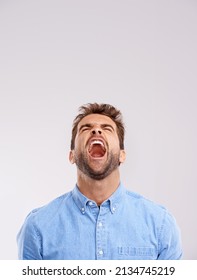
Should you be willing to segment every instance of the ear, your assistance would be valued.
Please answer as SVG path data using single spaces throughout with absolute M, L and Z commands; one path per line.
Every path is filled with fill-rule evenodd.
M 73 164 L 75 163 L 75 159 L 74 150 L 71 150 L 69 154 L 69 159 L 72 165 Z
M 125 150 L 120 150 L 119 162 L 122 163 L 124 162 L 126 158 L 126 154 Z

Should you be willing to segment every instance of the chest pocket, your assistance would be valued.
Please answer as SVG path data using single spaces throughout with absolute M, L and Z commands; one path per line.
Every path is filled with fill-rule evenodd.
M 118 258 L 121 259 L 134 259 L 138 260 L 142 259 L 146 260 L 152 260 L 157 259 L 157 255 L 156 251 L 154 247 L 138 247 L 124 246 L 120 246 L 117 248 L 118 254 Z

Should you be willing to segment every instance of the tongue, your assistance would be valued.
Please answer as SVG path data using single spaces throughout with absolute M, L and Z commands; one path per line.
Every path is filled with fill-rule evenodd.
M 91 148 L 90 155 L 93 157 L 103 157 L 105 153 L 101 146 L 99 145 L 93 145 L 92 150 Z

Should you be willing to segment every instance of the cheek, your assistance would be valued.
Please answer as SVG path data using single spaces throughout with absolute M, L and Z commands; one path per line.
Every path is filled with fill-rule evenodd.
M 76 151 L 80 151 L 84 149 L 85 149 L 85 143 L 86 143 L 84 139 L 85 138 L 79 137 L 77 139 L 76 137 L 75 146 L 75 151 L 78 152 Z
M 110 140 L 111 145 L 113 145 L 115 147 L 119 147 L 120 146 L 119 142 L 119 138 L 117 137 L 111 137 Z

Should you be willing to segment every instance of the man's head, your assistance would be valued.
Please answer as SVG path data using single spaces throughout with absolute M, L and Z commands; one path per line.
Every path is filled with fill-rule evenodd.
M 120 145 L 120 149 L 124 150 L 124 138 L 125 130 L 121 112 L 117 109 L 111 105 L 107 104 L 89 103 L 85 105 L 84 105 L 79 108 L 79 113 L 76 117 L 73 122 L 72 134 L 71 143 L 71 150 L 73 150 L 75 146 L 75 140 L 77 133 L 78 125 L 81 120 L 85 117 L 91 114 L 99 114 L 107 116 L 112 119 L 116 126 L 118 136 Z
M 124 127 L 120 111 L 110 105 L 93 103 L 94 104 L 88 104 L 80 107 L 80 112 L 74 120 L 73 125 L 71 145 L 71 149 L 69 157 L 71 163 L 75 163 L 79 172 L 80 172 L 95 180 L 102 180 L 117 170 L 119 165 L 124 162 L 125 158 L 124 143 Z

